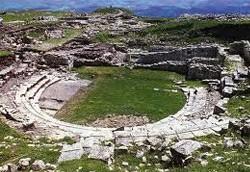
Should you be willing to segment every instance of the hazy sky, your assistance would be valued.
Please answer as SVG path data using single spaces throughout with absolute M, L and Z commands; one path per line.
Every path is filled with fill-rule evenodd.
M 231 6 L 249 6 L 250 8 L 250 0 L 0 0 L 0 8 L 2 9 L 15 8 L 49 8 L 54 9 L 52 8 L 60 9 L 79 8 L 93 6 L 108 6 L 108 5 L 128 7 L 131 8 L 146 8 L 150 6 L 174 6 L 188 8 L 196 6 L 203 6 L 212 5 L 216 4 L 218 6 L 222 6 L 221 7 L 230 5 Z

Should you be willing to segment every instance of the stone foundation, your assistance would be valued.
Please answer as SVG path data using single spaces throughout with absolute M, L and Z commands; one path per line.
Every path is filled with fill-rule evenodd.
M 160 52 L 136 53 L 130 53 L 131 58 L 134 62 L 135 67 L 143 68 L 147 68 L 172 71 L 184 74 L 190 79 L 220 79 L 220 74 L 222 70 L 221 68 L 225 57 L 221 52 L 220 47 L 216 46 L 198 46 L 196 47 L 181 48 L 179 49 L 170 51 Z

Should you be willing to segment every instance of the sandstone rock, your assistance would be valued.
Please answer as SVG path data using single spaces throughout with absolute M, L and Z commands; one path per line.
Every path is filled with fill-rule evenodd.
M 41 171 L 45 169 L 46 167 L 45 163 L 41 160 L 35 160 L 32 165 L 32 167 L 31 165 L 32 170 L 37 171 Z

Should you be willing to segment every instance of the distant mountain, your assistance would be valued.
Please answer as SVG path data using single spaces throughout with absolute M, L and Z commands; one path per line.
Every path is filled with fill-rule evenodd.
M 137 15 L 143 16 L 162 17 L 177 17 L 185 13 L 192 14 L 197 14 L 195 13 L 202 14 L 224 14 L 233 13 L 250 14 L 250 7 L 236 7 L 232 6 L 222 7 L 214 6 L 198 7 L 194 7 L 189 9 L 176 7 L 174 6 L 170 6 L 158 7 L 160 6 L 154 7 L 153 6 L 146 9 L 136 9 L 134 10 Z
M 67 10 L 84 11 L 89 12 L 94 10 L 99 7 L 111 6 L 128 8 L 134 11 L 138 15 L 144 16 L 161 17 L 176 17 L 182 14 L 187 13 L 191 14 L 198 13 L 202 14 L 213 13 L 217 14 L 220 13 L 250 13 L 250 0 L 152 0 L 154 1 L 146 0 L 113 0 L 115 1 L 109 0 L 0 0 L 0 10 L 11 10 L 37 9 L 58 10 Z
M 135 14 L 140 16 L 144 16 L 159 17 L 177 17 L 182 14 L 185 13 L 187 13 L 187 9 L 181 8 L 174 6 L 166 6 L 162 7 L 156 6 L 152 6 L 146 9 L 134 9 Z

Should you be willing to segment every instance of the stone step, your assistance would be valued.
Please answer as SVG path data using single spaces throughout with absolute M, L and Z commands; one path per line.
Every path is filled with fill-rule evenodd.
M 39 82 L 34 85 L 33 86 L 32 88 L 27 91 L 29 92 L 26 92 L 26 98 L 30 99 L 33 98 L 34 98 L 34 97 L 40 89 L 46 85 L 48 82 L 49 84 L 50 79 L 44 78 L 43 80 L 39 80 Z

